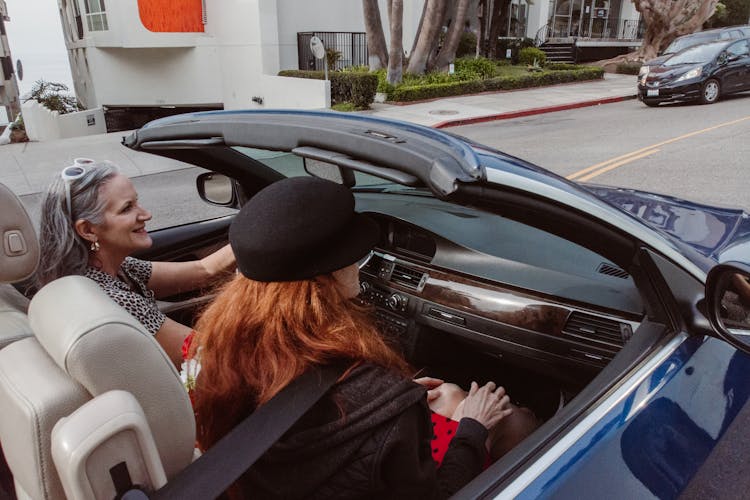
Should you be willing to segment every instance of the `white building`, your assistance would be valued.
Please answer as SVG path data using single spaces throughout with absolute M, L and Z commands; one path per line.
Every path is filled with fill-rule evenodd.
M 171 106 L 232 109 L 262 107 L 324 107 L 325 103 L 313 97 L 312 102 L 300 93 L 305 89 L 322 96 L 323 82 L 312 80 L 287 85 L 275 76 L 281 69 L 298 69 L 298 32 L 364 32 L 361 2 L 356 0 L 318 0 L 311 2 L 291 0 L 121 0 L 104 2 L 100 0 L 58 0 L 76 95 L 87 108 L 101 106 L 110 108 L 142 106 L 147 107 Z M 422 1 L 405 6 L 406 15 L 419 20 L 419 13 L 412 13 Z M 405 23 L 405 36 L 417 28 Z
M 0 124 L 13 121 L 20 111 L 19 91 L 8 41 L 5 28 L 5 22 L 10 21 L 5 0 L 0 0 L 0 107 Z
M 298 81 L 274 76 L 282 69 L 307 69 L 311 63 L 308 47 L 310 33 L 314 32 L 335 41 L 345 64 L 366 64 L 366 49 L 358 35 L 365 31 L 361 0 L 107 0 L 58 0 L 76 93 L 86 108 L 104 106 L 109 109 L 143 107 L 154 109 L 165 107 L 224 109 L 270 107 L 326 107 L 324 82 L 314 80 Z M 623 37 L 627 19 L 638 21 L 630 0 L 536 0 L 529 6 L 525 0 L 513 0 L 508 15 L 508 29 L 501 35 L 570 39 L 614 39 Z M 404 1 L 404 48 L 409 51 L 422 13 L 423 0 Z M 384 30 L 388 31 L 386 0 L 380 0 Z

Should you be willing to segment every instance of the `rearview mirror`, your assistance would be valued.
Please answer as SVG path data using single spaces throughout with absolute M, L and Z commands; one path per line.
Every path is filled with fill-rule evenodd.
M 321 178 L 327 180 L 350 187 L 355 186 L 355 181 L 353 173 L 348 169 L 344 169 L 334 164 L 320 160 L 304 157 L 303 159 L 305 171 L 313 177 Z
M 226 207 L 232 207 L 236 205 L 236 195 L 232 179 L 225 175 L 213 172 L 200 174 L 196 180 L 197 187 L 200 198 L 211 204 Z
M 709 320 L 713 328 L 718 335 L 733 346 L 745 352 L 750 354 L 750 265 L 738 262 L 731 262 L 716 266 L 709 273 L 706 284 L 706 295 Z

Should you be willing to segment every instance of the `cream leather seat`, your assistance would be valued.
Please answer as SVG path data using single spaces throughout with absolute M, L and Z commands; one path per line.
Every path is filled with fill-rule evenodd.
M 35 295 L 29 307 L 29 322 L 36 337 L 18 341 L 0 351 L 0 408 L 4 409 L 0 423 L 0 437 L 20 498 L 64 498 L 63 488 L 72 496 L 94 498 L 115 497 L 113 469 L 127 470 L 135 483 L 141 483 L 152 462 L 159 462 L 167 481 L 193 460 L 195 437 L 195 422 L 188 396 L 172 363 L 158 344 L 134 318 L 105 295 L 94 281 L 78 276 L 68 276 L 48 284 Z M 89 460 L 74 462 L 81 454 L 79 449 L 69 453 L 69 447 L 87 443 L 83 438 L 74 443 L 76 435 L 85 437 L 95 431 L 86 430 L 89 423 L 99 436 L 101 430 L 112 429 L 134 412 L 133 405 L 142 407 L 146 429 L 136 434 L 152 436 L 158 456 L 149 461 L 141 449 L 133 451 L 126 442 L 133 433 L 127 426 L 100 440 L 88 453 Z M 112 413 L 112 400 L 123 392 L 133 394 L 136 402 Z M 50 438 L 53 428 L 59 422 L 55 433 L 63 437 L 56 450 L 55 460 L 60 476 L 52 465 Z M 72 434 L 63 432 L 71 421 L 79 426 Z M 149 482 L 160 483 L 157 473 Z
M 13 192 L 4 185 L 0 183 L 0 236 L 2 236 L 2 248 L 0 248 L 0 349 L 13 342 L 31 334 L 26 314 L 29 302 L 27 298 L 17 291 L 11 284 L 25 280 L 32 276 L 36 269 L 39 261 L 39 244 L 33 225 L 23 205 Z

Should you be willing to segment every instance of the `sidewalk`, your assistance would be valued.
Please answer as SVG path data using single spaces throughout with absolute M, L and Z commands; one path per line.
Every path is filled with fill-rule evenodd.
M 438 128 L 552 112 L 619 101 L 636 97 L 636 78 L 631 75 L 606 74 L 603 80 L 558 85 L 546 87 L 451 97 L 404 105 L 374 104 L 372 110 L 364 113 L 374 116 L 401 120 Z M 189 167 L 190 165 L 146 153 L 135 152 L 121 145 L 121 139 L 130 132 L 117 132 L 106 134 L 43 142 L 33 142 L 0 146 L 0 181 L 17 194 L 22 195 L 37 193 L 43 190 L 64 165 L 69 164 L 76 156 L 110 160 L 117 164 L 126 175 L 133 177 Z
M 564 84 L 528 89 L 484 93 L 467 96 L 456 96 L 405 105 L 374 104 L 372 114 L 379 117 L 397 119 L 439 128 L 552 112 L 619 101 L 636 97 L 636 76 L 606 73 L 603 80 Z

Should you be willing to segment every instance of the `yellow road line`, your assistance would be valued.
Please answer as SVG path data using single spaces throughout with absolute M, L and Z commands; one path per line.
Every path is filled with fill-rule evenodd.
M 631 162 L 637 160 L 655 153 L 661 150 L 659 149 L 652 149 L 639 154 L 640 155 L 631 156 L 618 162 L 612 163 L 583 177 L 576 179 L 579 182 L 584 182 L 589 180 L 592 178 Z
M 742 118 L 727 122 L 672 138 L 611 159 L 585 168 L 565 177 L 570 180 L 585 181 L 634 160 L 644 157 L 657 151 L 659 147 L 692 137 L 696 135 L 715 130 L 724 127 L 750 120 L 750 115 Z M 601 167 L 609 166 L 616 165 L 611 168 L 601 169 Z M 587 176 L 591 171 L 598 171 L 595 173 Z

